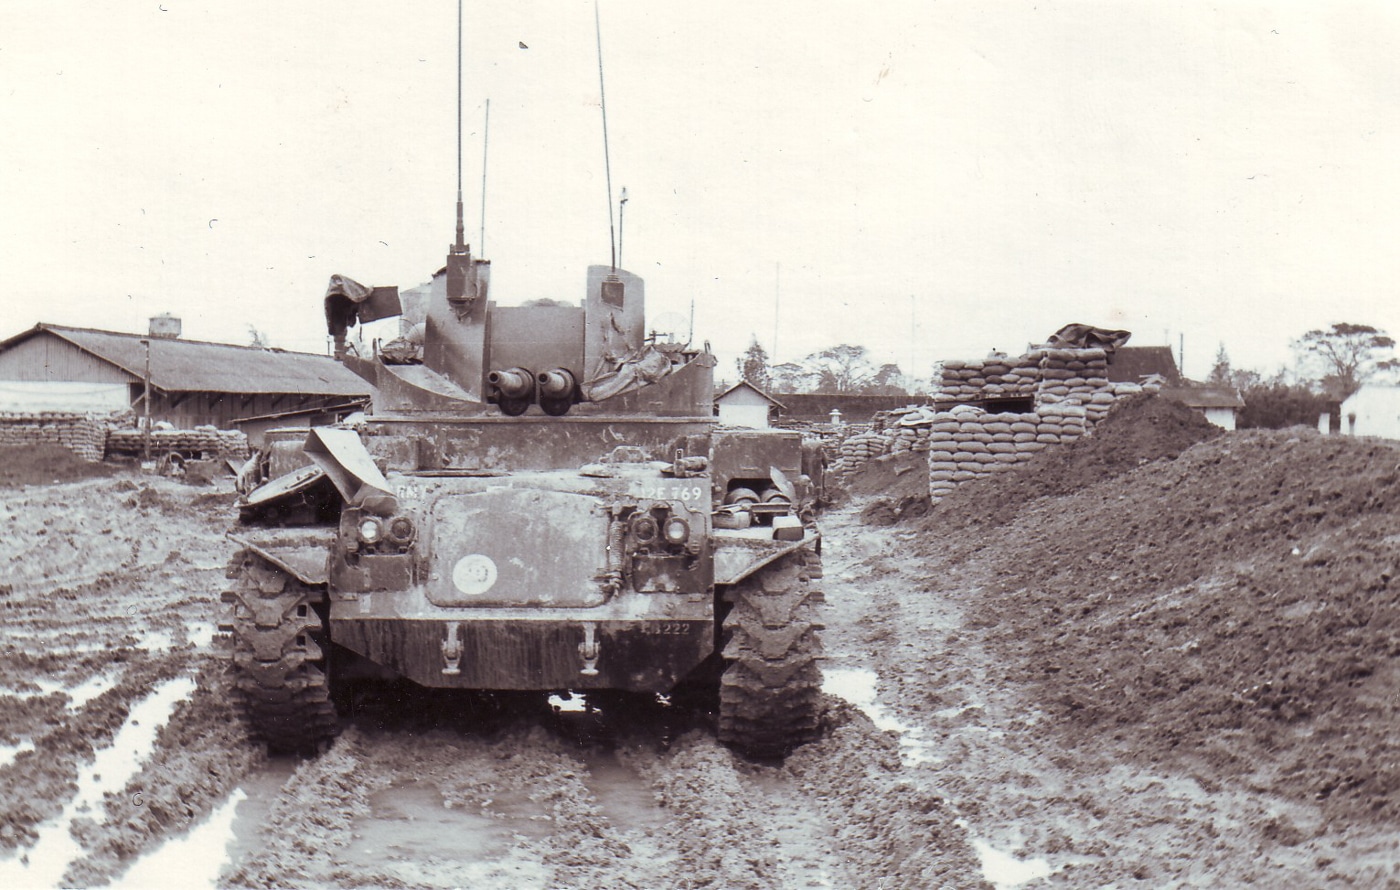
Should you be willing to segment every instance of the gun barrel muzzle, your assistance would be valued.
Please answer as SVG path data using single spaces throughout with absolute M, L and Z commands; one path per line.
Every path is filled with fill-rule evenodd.
M 573 373 L 564 368 L 556 368 L 539 374 L 537 378 L 541 397 L 551 399 L 562 399 L 572 397 L 576 390 L 576 381 Z
M 519 368 L 492 370 L 488 375 L 488 382 L 499 391 L 502 396 L 512 399 L 529 398 L 533 393 L 533 388 L 534 377 L 529 371 Z

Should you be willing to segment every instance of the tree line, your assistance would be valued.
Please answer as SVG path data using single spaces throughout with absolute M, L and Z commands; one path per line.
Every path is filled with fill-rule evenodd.
M 1239 391 L 1245 403 L 1237 418 L 1239 428 L 1281 428 L 1297 424 L 1314 425 L 1323 413 L 1334 414 L 1339 404 L 1367 383 L 1393 383 L 1400 363 L 1394 356 L 1396 342 L 1384 331 L 1370 325 L 1338 322 L 1327 328 L 1308 331 L 1290 344 L 1295 357 L 1294 369 L 1280 368 L 1271 375 L 1232 366 L 1225 345 L 1221 343 L 1206 384 L 1231 387 Z
M 768 353 L 755 339 L 735 364 L 739 377 L 766 391 L 778 393 L 801 393 L 883 395 L 910 395 L 926 391 L 924 386 L 908 379 L 896 363 L 874 364 L 865 346 L 842 344 L 815 352 L 799 362 L 770 363 Z
M 1278 428 L 1299 424 L 1314 425 L 1321 414 L 1334 412 L 1337 405 L 1367 382 L 1395 382 L 1400 363 L 1395 356 L 1396 341 L 1384 331 L 1366 324 L 1338 323 L 1326 328 L 1308 331 L 1289 344 L 1296 358 L 1293 369 L 1281 368 L 1272 374 L 1234 367 L 1222 342 L 1205 384 L 1234 388 L 1246 403 L 1237 418 L 1237 426 Z M 756 337 L 736 363 L 737 376 L 768 392 L 885 395 L 921 395 L 940 385 L 938 378 L 922 379 L 905 374 L 896 363 L 875 364 L 865 346 L 841 344 L 812 353 L 800 361 L 774 364 Z

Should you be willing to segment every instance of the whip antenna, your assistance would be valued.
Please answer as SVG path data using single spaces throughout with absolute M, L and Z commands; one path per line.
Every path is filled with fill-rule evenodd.
M 481 217 L 480 221 L 478 250 L 481 255 L 485 256 L 484 239 L 484 231 L 486 200 L 487 170 L 487 150 L 489 146 L 489 97 L 485 103 L 485 119 L 483 135 L 483 154 L 481 200 Z
M 457 182 L 456 205 L 456 240 L 453 253 L 465 253 L 462 186 L 462 93 L 463 45 L 462 41 L 463 25 L 463 17 L 462 0 L 458 0 L 457 83 Z
M 446 274 L 446 295 L 449 302 L 461 313 L 467 312 L 478 295 L 478 284 L 469 249 L 465 242 L 463 198 L 463 169 L 462 165 L 463 129 L 462 101 L 463 89 L 463 16 L 462 1 L 458 0 L 457 91 L 457 178 L 455 243 L 450 245 L 445 268 Z
M 598 1 L 595 0 L 595 32 L 597 41 L 600 87 L 600 106 L 602 118 L 608 207 L 609 211 L 610 245 L 611 268 L 614 274 L 617 270 L 616 230 L 615 232 L 610 171 L 610 160 L 608 142 L 606 108 L 603 69 L 603 57 L 601 45 L 601 30 Z

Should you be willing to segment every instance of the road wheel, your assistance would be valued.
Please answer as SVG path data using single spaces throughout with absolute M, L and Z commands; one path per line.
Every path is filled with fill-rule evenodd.
M 822 594 L 811 582 L 820 575 L 818 554 L 800 549 L 773 562 L 726 590 L 725 598 L 732 605 L 723 622 L 725 668 L 720 683 L 719 740 L 752 757 L 780 757 L 818 736 L 821 677 L 819 667 Z

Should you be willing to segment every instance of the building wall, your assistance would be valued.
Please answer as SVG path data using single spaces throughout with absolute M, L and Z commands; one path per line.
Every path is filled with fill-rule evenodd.
M 209 424 L 220 429 L 243 428 L 241 421 L 247 418 L 264 418 L 268 416 L 319 408 L 329 404 L 339 405 L 348 402 L 349 398 L 294 394 L 166 393 L 153 393 L 152 415 L 155 419 L 168 421 L 178 428 L 192 428 Z M 276 425 L 300 425 L 304 421 L 278 420 Z
M 125 410 L 129 404 L 128 385 L 123 383 L 99 383 L 63 381 L 0 380 L 0 412 L 63 411 L 82 413 L 110 413 Z
M 720 404 L 718 417 L 720 424 L 759 429 L 768 428 L 769 406 L 766 401 L 756 405 L 725 401 Z
M 42 333 L 17 343 L 0 353 L 0 381 L 75 381 L 97 383 L 126 383 L 141 380 L 47 332 Z
M 1211 423 L 1226 430 L 1236 430 L 1236 411 L 1232 408 L 1214 408 L 1208 407 L 1202 409 L 1205 419 Z
M 1346 435 L 1371 436 L 1400 439 L 1400 387 L 1373 385 L 1365 385 L 1341 404 L 1341 433 Z
M 839 409 L 845 421 L 851 423 L 868 423 L 877 412 L 891 410 L 928 401 L 927 397 L 910 395 L 886 396 L 847 395 L 812 393 L 773 393 L 774 397 L 786 407 L 780 411 L 780 421 L 797 421 L 828 422 L 832 408 Z
M 130 406 L 142 417 L 146 411 L 139 401 L 144 389 L 143 379 L 98 358 L 51 333 L 42 332 L 0 351 L 0 407 L 10 403 L 10 410 L 38 411 L 79 410 L 74 401 L 81 394 L 86 400 L 80 410 L 100 410 L 87 403 L 100 400 L 102 411 L 117 411 Z M 244 394 L 211 392 L 163 392 L 153 390 L 150 414 L 154 420 L 165 421 L 182 430 L 209 425 L 222 429 L 237 428 L 240 420 L 317 409 L 350 401 L 348 397 L 293 393 Z
M 717 401 L 718 419 L 721 424 L 759 429 L 768 427 L 771 408 L 771 402 L 760 393 L 744 385 L 725 394 Z

